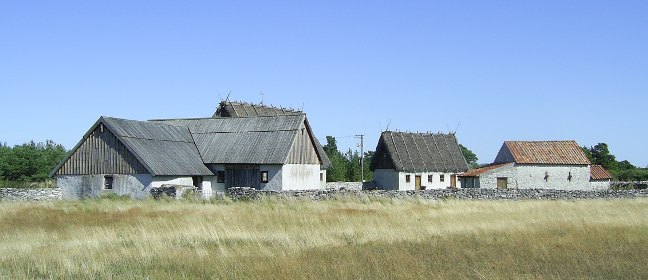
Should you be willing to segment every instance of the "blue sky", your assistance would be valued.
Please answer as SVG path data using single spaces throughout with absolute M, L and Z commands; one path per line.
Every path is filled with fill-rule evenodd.
M 304 109 L 320 141 L 325 142 L 325 135 L 336 136 L 342 149 L 356 148 L 355 134 L 367 134 L 366 146 L 373 151 L 381 131 L 388 127 L 393 130 L 447 132 L 456 130 L 459 141 L 476 153 L 483 164 L 492 161 L 504 140 L 575 140 L 586 147 L 605 141 L 620 161 L 626 159 L 638 166 L 648 166 L 646 111 L 648 99 L 648 1 L 228 1 L 1 1 L 0 10 L 0 140 L 11 145 L 51 139 L 71 149 L 100 115 L 142 120 L 158 118 L 210 117 L 220 100 L 231 92 L 230 99 L 260 103 L 263 91 L 265 103 Z

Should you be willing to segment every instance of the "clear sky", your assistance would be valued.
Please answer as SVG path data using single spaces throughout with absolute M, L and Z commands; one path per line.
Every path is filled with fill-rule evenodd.
M 231 92 L 230 99 L 260 103 L 262 91 L 265 103 L 305 110 L 318 138 L 324 145 L 326 135 L 336 136 L 342 149 L 356 148 L 357 140 L 350 136 L 365 133 L 367 149 L 374 150 L 382 129 L 445 132 L 457 130 L 458 141 L 477 153 L 480 163 L 492 162 L 504 140 L 575 140 L 581 145 L 591 146 L 605 141 L 617 158 L 643 167 L 648 165 L 647 131 L 648 87 L 648 1 L 249 1 L 4 1 L 0 2 L 0 141 L 13 145 L 50 139 L 71 149 L 100 115 L 140 120 L 159 118 L 210 117 L 220 100 Z

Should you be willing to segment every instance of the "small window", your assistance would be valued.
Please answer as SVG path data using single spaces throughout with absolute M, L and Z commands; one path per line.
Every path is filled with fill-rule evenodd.
M 104 188 L 105 190 L 109 190 L 113 189 L 113 180 L 114 180 L 113 176 L 105 176 L 104 179 Z
M 428 182 L 431 183 L 433 182 L 433 175 L 428 175 Z
M 568 181 L 570 181 L 571 183 L 572 177 L 571 170 L 568 175 L 568 179 L 567 177 Z
M 324 180 L 324 174 L 322 171 L 320 174 L 320 181 L 323 182 Z
M 217 178 L 217 183 L 225 183 L 225 171 L 218 171 L 216 172 Z
M 261 171 L 261 183 L 267 183 L 269 182 L 268 177 L 268 171 Z
M 440 182 L 444 182 L 445 177 L 444 174 L 441 174 L 440 177 Z
M 411 182 L 411 175 L 407 175 L 405 176 L 406 182 L 407 183 Z

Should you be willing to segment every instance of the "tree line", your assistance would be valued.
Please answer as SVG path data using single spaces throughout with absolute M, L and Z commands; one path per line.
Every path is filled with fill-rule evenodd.
M 640 168 L 635 166 L 626 160 L 620 161 L 616 161 L 616 156 L 610 153 L 608 145 L 605 143 L 598 143 L 597 145 L 590 147 L 583 146 L 582 149 L 593 164 L 601 165 L 602 166 L 611 173 L 615 180 L 620 181 L 648 181 L 648 168 Z
M 25 182 L 42 182 L 49 179 L 48 174 L 55 168 L 57 164 L 63 160 L 67 152 L 63 146 L 50 140 L 37 143 L 33 141 L 24 144 L 11 147 L 4 143 L 0 143 L 0 181 Z

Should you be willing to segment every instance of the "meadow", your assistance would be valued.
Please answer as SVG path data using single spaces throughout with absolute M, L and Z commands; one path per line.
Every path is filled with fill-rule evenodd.
M 198 201 L 138 201 L 99 199 L 95 200 L 42 202 L 36 203 L 0 202 L 0 279 L 44 278 L 49 279 L 346 279 L 560 279 L 568 278 L 648 279 L 648 199 L 553 201 L 475 201 L 453 200 L 431 201 L 413 199 L 342 198 L 319 202 L 297 199 L 268 199 L 250 202 L 233 202 L 228 200 Z

